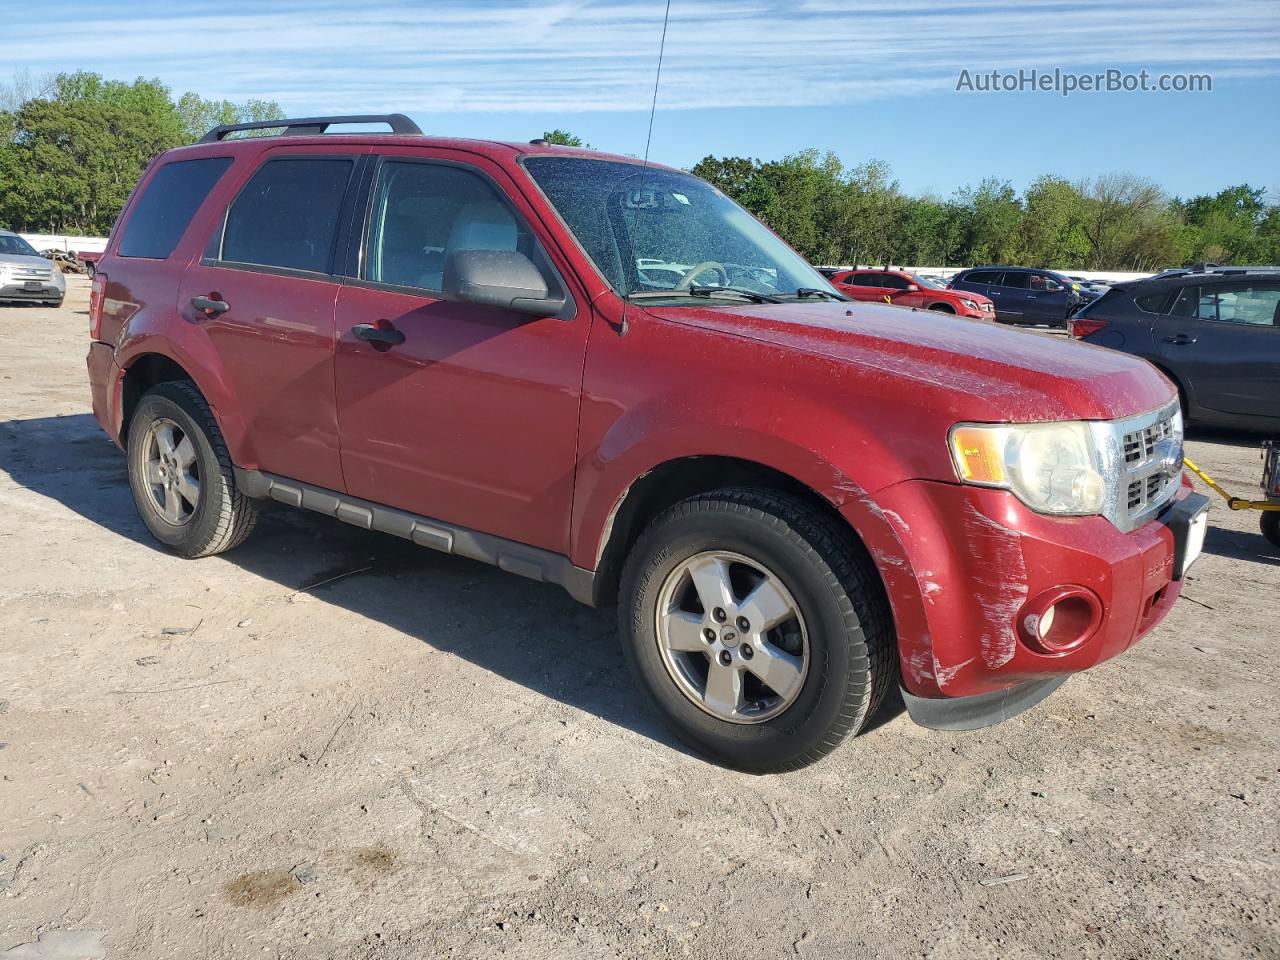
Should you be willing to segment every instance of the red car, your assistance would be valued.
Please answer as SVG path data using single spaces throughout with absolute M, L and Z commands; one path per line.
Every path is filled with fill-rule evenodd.
M 990 298 L 980 294 L 952 290 L 927 279 L 905 271 L 859 269 L 839 272 L 833 275 L 832 282 L 839 291 L 856 300 L 886 302 L 901 306 L 933 310 L 972 318 L 993 320 L 995 316 L 994 303 Z
M 325 133 L 336 118 L 285 121 L 288 135 L 226 139 L 228 126 L 152 162 L 119 218 L 93 284 L 88 365 L 95 416 L 126 453 L 134 503 L 151 534 L 176 554 L 193 559 L 229 550 L 246 538 L 265 499 L 311 510 L 563 587 L 586 604 L 618 604 L 622 654 L 668 724 L 699 751 L 745 771 L 784 771 L 813 762 L 863 726 L 895 683 L 918 723 L 958 730 L 997 722 L 1038 702 L 1072 674 L 1123 652 L 1167 615 L 1203 542 L 1206 502 L 1183 477 L 1179 405 L 1173 386 L 1146 362 L 1112 351 L 846 299 L 770 231 L 712 187 L 682 171 L 566 146 L 427 138 L 406 117 L 390 115 L 391 134 Z

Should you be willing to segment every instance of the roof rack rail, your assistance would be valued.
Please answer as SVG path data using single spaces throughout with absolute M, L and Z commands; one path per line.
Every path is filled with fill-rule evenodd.
M 324 134 L 332 124 L 363 124 L 386 123 L 394 135 L 421 135 L 422 131 L 414 121 L 402 114 L 386 114 L 381 115 L 353 115 L 269 120 L 223 125 L 213 128 L 200 139 L 198 143 L 213 143 L 222 141 L 228 134 L 239 131 L 284 128 L 283 136 L 292 136 Z

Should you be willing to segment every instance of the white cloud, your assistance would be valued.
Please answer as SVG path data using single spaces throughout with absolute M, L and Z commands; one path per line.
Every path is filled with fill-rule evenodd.
M 434 0 L 428 3 L 281 0 L 264 12 L 258 4 L 141 0 L 122 12 L 108 12 L 109 3 L 61 8 L 57 18 L 36 15 L 31 5 L 9 13 L 5 32 L 24 41 L 5 51 L 11 69 L 54 70 L 85 68 L 118 77 L 157 75 L 176 89 L 235 99 L 269 97 L 300 113 L 397 109 L 423 113 L 503 111 L 645 111 L 652 91 L 662 3 L 610 0 L 543 3 L 512 0 Z M 1029 67 L 1083 72 L 1109 68 L 1216 73 L 1220 77 L 1280 77 L 1280 4 L 1274 0 L 1129 0 L 965 0 L 961 3 L 901 0 L 889 7 L 880 0 L 769 2 L 762 0 L 673 0 L 660 100 L 661 108 L 833 105 L 952 89 L 958 72 Z

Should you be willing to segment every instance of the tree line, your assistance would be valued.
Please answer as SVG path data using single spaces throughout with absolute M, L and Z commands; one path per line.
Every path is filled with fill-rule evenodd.
M 175 98 L 159 80 L 139 78 L 131 83 L 104 79 L 101 75 L 82 71 L 35 78 L 23 73 L 0 89 L 0 227 L 27 232 L 105 236 L 148 162 L 164 150 L 192 142 L 219 124 L 283 118 L 278 103 L 254 99 L 243 103 L 205 99 L 190 91 Z
M 881 160 L 846 167 L 834 153 L 808 150 L 775 161 L 707 156 L 691 169 L 751 211 L 814 263 L 961 266 L 986 263 L 1009 263 L 1064 269 L 1146 271 L 1198 262 L 1229 264 L 1280 264 L 1280 204 L 1267 199 L 1265 189 L 1243 184 L 1186 200 L 1169 196 L 1156 182 L 1131 174 L 1109 174 L 1076 183 L 1051 175 L 1040 176 L 1020 195 L 1009 182 L 990 177 L 947 198 L 905 195 Z
M 882 160 L 846 166 L 834 153 L 807 150 L 775 160 L 707 156 L 691 169 L 746 207 L 813 262 L 950 266 L 1003 262 L 1072 269 L 1151 270 L 1194 262 L 1280 263 L 1280 204 L 1268 200 L 1263 189 L 1244 184 L 1185 200 L 1167 195 L 1155 182 L 1130 174 L 1111 174 L 1076 183 L 1046 174 L 1020 194 L 1007 182 L 992 177 L 945 198 L 905 194 Z M 24 73 L 0 88 L 0 226 L 27 232 L 106 235 L 146 164 L 161 151 L 194 141 L 218 124 L 284 118 L 277 102 L 208 100 L 191 91 L 176 97 L 158 79 L 119 81 L 82 71 L 34 78 Z M 581 138 L 558 128 L 543 135 L 552 142 L 583 146 Z

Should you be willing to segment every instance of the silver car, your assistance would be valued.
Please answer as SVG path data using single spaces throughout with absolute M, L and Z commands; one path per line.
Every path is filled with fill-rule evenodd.
M 60 269 L 51 261 L 39 255 L 33 247 L 19 235 L 0 229 L 0 302 L 21 301 L 39 301 L 51 306 L 60 305 L 65 295 L 66 281 Z

